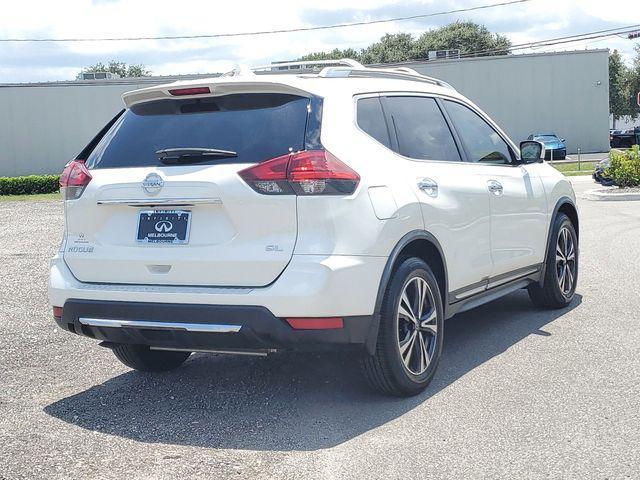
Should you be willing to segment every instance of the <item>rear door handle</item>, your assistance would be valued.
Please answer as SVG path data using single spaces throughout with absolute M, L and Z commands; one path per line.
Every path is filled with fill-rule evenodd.
M 503 188 L 502 184 L 495 180 L 489 180 L 487 183 L 487 187 L 490 193 L 491 193 L 496 196 L 502 196 L 503 194 Z
M 429 178 L 420 178 L 417 184 L 419 189 L 423 191 L 427 195 L 431 197 L 437 197 L 438 193 L 438 187 L 437 183 L 433 180 Z

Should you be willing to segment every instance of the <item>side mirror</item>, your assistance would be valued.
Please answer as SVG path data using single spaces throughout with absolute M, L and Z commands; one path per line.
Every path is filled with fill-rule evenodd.
M 520 143 L 520 153 L 521 163 L 525 164 L 538 163 L 542 163 L 545 155 L 545 148 L 542 142 L 535 141 L 524 141 Z

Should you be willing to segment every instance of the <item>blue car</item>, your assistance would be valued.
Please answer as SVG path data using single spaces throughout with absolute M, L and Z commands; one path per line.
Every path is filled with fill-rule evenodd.
M 565 140 L 560 138 L 556 134 L 539 133 L 528 136 L 528 140 L 533 140 L 538 141 L 544 144 L 546 152 L 545 157 L 546 160 L 561 160 L 566 158 L 566 149 Z

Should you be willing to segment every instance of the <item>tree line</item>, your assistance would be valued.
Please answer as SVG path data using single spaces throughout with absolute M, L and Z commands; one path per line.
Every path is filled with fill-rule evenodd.
M 328 60 L 344 58 L 351 58 L 364 64 L 393 63 L 427 58 L 430 51 L 459 49 L 461 55 L 472 54 L 480 56 L 489 55 L 504 55 L 510 53 L 511 41 L 505 36 L 490 32 L 485 26 L 470 21 L 460 22 L 460 21 L 439 28 L 427 31 L 416 38 L 410 33 L 386 34 L 379 41 L 359 50 L 348 48 L 343 50 L 337 49 L 327 52 L 316 52 L 302 56 L 297 60 Z
M 630 66 L 626 65 L 620 53 L 615 49 L 609 56 L 609 97 L 610 111 L 614 120 L 614 129 L 616 121 L 623 117 L 629 116 L 634 120 L 640 117 L 640 108 L 637 103 L 637 96 L 640 91 L 640 44 L 635 46 L 635 56 Z
M 106 64 L 99 62 L 93 65 L 84 68 L 78 73 L 77 78 L 80 79 L 83 73 L 91 73 L 108 72 L 119 75 L 120 78 L 143 77 L 151 76 L 152 72 L 146 68 L 143 64 L 131 64 L 127 65 L 126 63 L 112 60 Z
M 469 21 L 459 21 L 424 33 L 416 38 L 410 33 L 386 34 L 378 41 L 365 48 L 358 50 L 352 48 L 342 49 L 337 49 L 327 52 L 316 52 L 305 55 L 297 60 L 317 60 L 350 58 L 365 64 L 390 63 L 427 58 L 430 51 L 445 50 L 459 50 L 460 54 L 489 55 L 502 55 L 510 53 L 511 41 L 505 36 L 490 32 L 485 26 Z M 113 60 L 105 64 L 100 62 L 85 68 L 78 74 L 78 78 L 84 73 L 109 72 L 117 74 L 121 77 L 139 77 L 150 76 L 151 72 L 142 64 L 130 64 Z
M 395 63 L 413 60 L 427 59 L 429 51 L 446 50 L 459 50 L 461 55 L 485 56 L 509 54 L 512 43 L 507 37 L 490 31 L 483 25 L 468 21 L 459 21 L 442 27 L 427 31 L 416 37 L 408 33 L 386 34 L 378 41 L 364 48 L 358 50 L 350 48 L 310 53 L 297 60 L 326 60 L 350 58 L 365 64 Z M 615 50 L 609 55 L 609 83 L 610 111 L 614 118 L 614 123 L 621 118 L 627 116 L 636 119 L 640 117 L 640 108 L 637 104 L 637 95 L 640 91 L 640 44 L 635 47 L 636 54 L 631 65 L 626 65 L 620 53 Z M 153 74 L 142 64 L 128 64 L 113 60 L 105 64 L 99 62 L 84 69 L 79 73 L 92 72 L 111 72 L 123 77 L 144 77 Z

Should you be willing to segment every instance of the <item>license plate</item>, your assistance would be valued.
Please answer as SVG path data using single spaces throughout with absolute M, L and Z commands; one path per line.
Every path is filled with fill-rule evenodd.
M 139 212 L 139 216 L 137 238 L 137 242 L 148 243 L 184 244 L 188 243 L 191 212 L 182 210 L 155 210 L 151 211 L 143 211 Z

